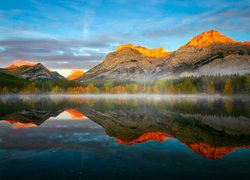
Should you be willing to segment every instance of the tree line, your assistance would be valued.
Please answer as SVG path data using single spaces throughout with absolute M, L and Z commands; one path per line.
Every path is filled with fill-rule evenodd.
M 199 93 L 214 94 L 250 94 L 250 74 L 245 75 L 227 75 L 205 76 L 197 76 L 183 77 L 174 79 L 158 80 L 152 83 L 124 82 L 113 81 L 97 82 L 82 82 L 84 83 L 73 81 L 45 82 L 35 82 L 21 79 L 17 78 L 8 78 L 0 76 L 0 93 L 3 94 L 14 93 L 29 94 L 50 93 L 54 94 L 65 93 L 71 94 L 94 93 L 111 93 L 115 94 L 124 93 L 142 93 L 173 94 L 195 94 Z

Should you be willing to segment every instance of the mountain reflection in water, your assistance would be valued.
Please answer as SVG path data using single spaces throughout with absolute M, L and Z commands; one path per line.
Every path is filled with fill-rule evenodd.
M 109 149 L 123 148 L 143 144 L 150 147 L 153 141 L 165 143 L 177 139 L 175 143 L 182 144 L 192 150 L 192 152 L 200 155 L 206 159 L 218 160 L 230 153 L 242 148 L 246 149 L 250 149 L 250 99 L 247 97 L 242 98 L 226 97 L 180 97 L 140 98 L 131 99 L 123 98 L 90 98 L 74 96 L 38 97 L 21 96 L 17 97 L 8 96 L 1 96 L 0 101 L 0 155 L 2 150 L 46 150 L 50 149 L 59 150 L 76 150 L 84 148 L 90 148 L 93 152 L 102 150 L 102 154 L 109 151 Z M 103 145 L 102 143 L 107 140 L 112 141 L 112 145 Z M 104 131 L 109 136 L 104 136 Z

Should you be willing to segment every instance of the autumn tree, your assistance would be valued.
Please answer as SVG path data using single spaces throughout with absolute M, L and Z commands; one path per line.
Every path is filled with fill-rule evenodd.
M 85 88 L 87 93 L 98 93 L 99 91 L 99 89 L 93 84 L 95 83 L 90 82 L 86 88 Z
M 105 82 L 103 86 L 103 92 L 106 93 L 110 93 L 113 87 L 114 83 L 115 82 L 109 81 L 107 82 Z
M 166 88 L 166 84 L 164 83 L 167 81 L 163 80 L 157 80 L 155 83 L 153 89 L 155 94 L 156 93 L 164 93 L 164 92 Z
M 187 80 L 183 80 L 185 81 L 183 82 L 179 84 L 178 83 L 178 88 L 181 92 L 186 93 L 193 93 L 197 92 L 197 88 L 192 82 L 190 79 L 185 79 Z
M 51 89 L 51 93 L 56 94 L 65 92 L 63 90 L 63 89 L 58 86 L 56 86 Z
M 135 83 L 129 83 L 131 84 L 127 84 L 126 86 L 129 93 L 134 93 L 138 92 L 138 85 Z
M 215 92 L 214 83 L 213 81 L 210 81 L 207 88 L 207 92 L 210 94 L 213 94 Z
M 2 88 L 1 92 L 2 94 L 6 94 L 10 92 L 9 91 L 7 87 L 6 86 Z
M 176 86 L 175 85 L 171 85 L 169 89 L 170 94 L 171 93 L 175 93 L 174 94 L 178 93 L 178 90 Z
M 25 94 L 37 94 L 41 92 L 39 89 L 38 87 L 37 89 L 35 82 L 33 82 L 31 83 L 24 88 L 20 93 Z
M 223 91 L 223 94 L 233 94 L 233 92 L 232 83 L 230 78 L 229 77 L 226 81 Z

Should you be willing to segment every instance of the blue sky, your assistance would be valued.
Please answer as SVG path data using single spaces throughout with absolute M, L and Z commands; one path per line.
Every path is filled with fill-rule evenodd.
M 184 44 L 194 36 L 210 29 L 215 29 L 232 38 L 239 41 L 250 41 L 250 0 L 202 0 L 141 0 L 64 0 L 0 0 L 0 66 L 6 66 L 18 59 L 30 61 L 40 62 L 52 69 L 60 70 L 81 69 L 88 69 L 96 65 L 101 62 L 107 53 L 115 50 L 116 45 L 130 43 L 145 46 L 149 48 L 163 47 L 168 51 L 176 50 L 180 46 Z

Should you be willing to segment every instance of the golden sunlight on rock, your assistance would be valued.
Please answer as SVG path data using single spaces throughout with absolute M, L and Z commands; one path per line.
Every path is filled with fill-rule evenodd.
M 15 60 L 15 64 L 14 62 L 15 65 L 20 67 L 21 66 L 27 65 L 28 66 L 32 66 L 38 63 L 36 62 L 21 60 Z
M 82 70 L 72 70 L 71 74 L 67 77 L 67 79 L 72 80 L 74 80 L 82 76 L 85 72 Z
M 192 40 L 187 43 L 187 45 L 191 46 L 200 47 L 205 47 L 210 45 L 214 43 L 235 43 L 237 42 L 228 37 L 223 35 L 219 32 L 215 30 L 209 30 L 211 31 L 203 32 L 203 33 L 199 35 L 194 37 Z
M 73 119 L 80 119 L 85 117 L 85 115 L 78 111 L 74 109 L 70 109 L 65 112 L 68 112 L 70 114 Z
M 151 140 L 153 140 L 161 142 L 166 141 L 164 140 L 168 137 L 173 137 L 167 133 L 163 132 L 149 132 L 147 133 L 146 133 L 142 135 L 136 139 L 132 140 L 128 142 L 122 140 L 118 138 L 116 139 L 119 144 L 128 145 L 132 145 L 136 143 L 140 143 L 145 142 Z
M 151 49 L 151 50 L 141 46 L 135 46 L 131 44 L 124 44 L 126 45 L 121 45 L 117 47 L 116 52 L 122 51 L 121 50 L 126 48 L 130 48 L 137 51 L 145 56 L 149 57 L 156 58 L 164 57 L 170 54 L 172 52 L 166 52 L 164 49 L 164 48 Z
M 8 65 L 8 69 L 13 69 L 23 66 L 32 66 L 38 63 L 36 62 L 27 61 L 21 60 L 15 60 L 13 65 L 12 63 L 9 67 Z
M 244 41 L 246 42 L 242 42 L 240 43 L 248 46 L 250 46 L 250 41 Z
M 194 152 L 201 155 L 206 158 L 213 160 L 216 160 L 223 157 L 224 156 L 238 149 L 239 148 L 250 148 L 250 146 L 236 147 L 212 147 L 211 145 L 207 144 L 190 144 L 192 145 L 188 145 Z
M 13 129 L 26 128 L 38 126 L 36 124 L 32 123 L 23 123 L 11 120 L 6 120 L 6 123 L 7 121 L 10 125 L 11 123 L 11 126 Z
M 13 64 L 12 64 L 6 68 L 10 69 L 14 69 L 19 67 Z

